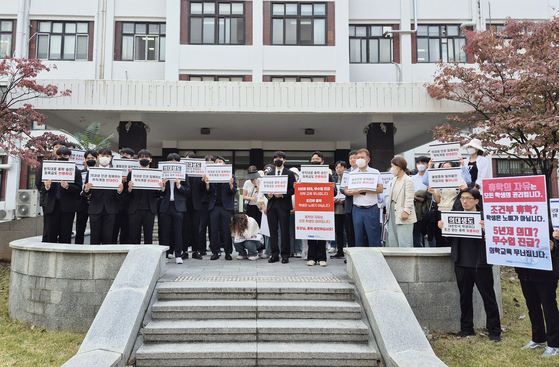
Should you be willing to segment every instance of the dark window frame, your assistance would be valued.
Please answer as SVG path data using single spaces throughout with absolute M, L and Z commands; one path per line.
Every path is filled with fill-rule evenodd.
M 14 31 L 15 33 L 14 27 L 14 23 L 15 23 L 13 19 L 0 19 L 0 22 L 10 22 L 11 24 L 11 31 L 2 31 L 0 26 L 0 35 L 7 35 L 11 36 L 10 43 L 8 50 L 8 54 L 6 55 L 0 55 L 0 58 L 9 58 L 13 57 L 14 43 Z
M 388 36 L 384 36 L 386 30 L 392 30 L 394 29 L 393 25 L 379 24 L 349 24 L 349 37 L 350 41 L 348 46 L 350 53 L 350 64 L 389 64 L 394 62 L 394 38 L 391 33 L 388 33 Z M 384 61 L 377 61 L 379 62 L 370 61 L 370 44 L 369 40 L 379 40 L 378 45 L 378 50 L 379 60 L 380 60 L 381 50 L 381 44 L 380 40 L 384 40 L 386 39 L 390 39 L 390 61 L 386 62 Z M 366 40 L 366 61 L 355 62 L 355 61 L 351 62 L 351 40 L 353 39 Z M 382 34 L 379 36 L 373 36 L 371 31 L 371 27 L 382 27 Z M 366 36 L 356 36 L 356 27 L 366 27 Z M 355 28 L 353 37 L 351 34 L 351 27 Z
M 37 24 L 37 31 L 36 35 L 37 39 L 36 50 L 36 58 L 44 60 L 65 61 L 89 61 L 89 36 L 90 26 L 89 21 L 77 21 L 49 20 L 39 20 Z M 74 54 L 73 58 L 65 58 L 64 53 L 66 38 L 65 36 L 71 36 L 75 36 Z M 60 58 L 53 58 L 51 55 L 51 40 L 52 36 L 61 36 L 60 51 Z M 47 58 L 40 58 L 39 55 L 40 37 L 48 36 L 47 43 Z M 86 38 L 86 54 L 85 58 L 77 58 L 78 46 L 78 38 Z M 50 23 L 50 32 L 41 31 L 41 23 Z M 67 24 L 76 24 L 76 32 L 67 32 L 66 29 Z M 62 32 L 57 32 L 53 31 L 53 24 L 60 23 L 62 24 Z M 78 25 L 79 23 L 87 25 L 87 32 L 78 32 Z
M 301 78 L 311 78 L 311 81 L 303 81 L 306 82 L 328 82 L 328 77 L 327 75 L 323 75 L 295 76 L 291 76 L 287 75 L 281 76 L 272 75 L 271 77 L 270 75 L 270 81 L 273 82 L 286 82 L 285 79 L 288 78 L 296 78 L 296 82 L 301 82 Z M 325 80 L 321 81 L 317 81 L 313 80 L 316 78 L 322 78 Z M 272 80 L 277 79 L 282 77 L 283 81 Z
M 495 158 L 496 164 L 495 177 L 508 177 L 529 176 L 534 174 L 531 168 L 523 161 L 519 159 L 513 158 L 509 159 L 505 158 Z M 540 169 L 538 169 L 538 174 L 542 174 Z
M 213 82 L 214 81 L 220 81 L 219 78 L 229 78 L 229 81 L 231 81 L 231 78 L 242 78 L 242 82 L 246 82 L 246 76 L 244 75 L 188 75 L 188 80 L 186 81 L 192 81 L 191 79 L 192 77 L 209 78 L 214 78 Z M 208 81 L 206 80 L 199 80 L 202 81 Z M 237 82 L 239 81 L 235 81 L 233 82 Z
M 446 63 L 452 62 L 469 63 L 469 58 L 467 53 L 460 49 L 459 51 L 465 55 L 465 61 L 457 60 L 450 61 L 449 57 L 448 47 L 449 41 L 452 40 L 452 43 L 455 57 L 457 48 L 454 40 L 464 40 L 464 46 L 466 43 L 466 37 L 462 34 L 462 30 L 460 28 L 460 24 L 420 24 L 415 35 L 416 57 L 417 63 L 437 63 L 443 59 L 443 45 L 446 44 L 447 48 L 446 54 L 448 59 L 442 61 Z M 431 52 L 430 47 L 430 41 L 430 40 L 438 39 L 439 57 L 437 60 L 431 60 L 430 57 Z M 420 60 L 419 53 L 419 40 L 427 40 L 427 55 L 428 59 L 425 61 Z M 447 27 L 458 27 L 458 35 L 448 36 Z M 438 27 L 438 35 L 430 35 L 430 27 Z M 420 30 L 423 26 L 427 28 L 427 35 L 420 34 Z
M 162 43 L 160 39 L 165 38 L 165 51 L 166 49 L 166 22 L 122 22 L 121 35 L 120 57 L 120 61 L 132 61 L 130 62 L 140 61 L 165 62 L 165 52 L 161 52 Z M 136 59 L 136 37 L 140 37 L 144 35 L 147 36 L 155 36 L 159 37 L 158 44 L 158 48 L 157 59 L 151 60 L 147 59 L 147 46 L 146 49 L 145 59 Z M 132 57 L 131 59 L 123 57 L 124 47 L 124 41 L 125 37 L 132 37 Z M 156 34 L 149 34 L 149 25 L 159 25 L 159 32 Z M 134 32 L 125 32 L 124 28 L 126 24 L 134 24 Z M 137 25 L 146 25 L 146 33 L 137 33 Z M 163 60 L 161 57 L 163 53 Z M 164 28 L 164 31 L 161 29 Z
M 271 17 L 270 22 L 270 45 L 277 46 L 328 46 L 328 2 L 272 2 L 270 8 L 270 13 Z M 286 31 L 285 20 L 288 19 L 296 19 L 297 21 L 296 31 L 297 35 L 297 39 L 295 44 L 289 44 L 285 43 L 286 37 Z M 324 44 L 314 44 L 314 20 L 316 19 L 323 19 L 325 22 L 324 33 Z M 301 19 L 308 19 L 312 20 L 311 33 L 311 37 L 313 43 L 301 43 Z M 284 20 L 283 25 L 283 36 L 282 34 L 283 43 L 274 43 L 274 33 L 273 28 L 274 19 L 280 19 Z M 297 15 L 287 15 L 285 11 L 285 4 L 297 4 Z M 301 5 L 313 5 L 313 15 L 301 15 Z M 324 15 L 314 15 L 314 5 L 324 5 L 325 9 Z M 284 5 L 284 15 L 274 15 L 274 5 Z
M 188 11 L 189 22 L 188 23 L 188 40 L 189 44 L 198 45 L 209 45 L 232 46 L 246 45 L 246 2 L 242 1 L 190 1 Z M 219 18 L 233 18 L 242 19 L 243 29 L 244 27 L 243 42 L 241 43 L 233 43 L 219 42 Z M 204 18 L 210 18 L 214 19 L 214 41 L 211 43 L 204 43 L 204 29 L 203 22 Z M 232 14 L 232 10 L 229 14 L 219 14 L 219 4 L 242 4 L 243 8 L 243 14 Z M 204 3 L 215 3 L 214 14 L 204 14 L 203 9 L 201 14 L 192 14 L 192 4 L 202 4 L 202 9 Z M 202 25 L 200 37 L 201 42 L 192 42 L 192 18 L 198 19 L 202 19 Z

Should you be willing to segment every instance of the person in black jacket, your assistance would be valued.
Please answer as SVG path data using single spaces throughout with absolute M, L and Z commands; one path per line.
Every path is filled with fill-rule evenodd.
M 208 210 L 209 202 L 209 191 L 204 191 L 201 201 L 200 229 L 199 230 L 199 246 L 201 250 L 201 256 L 207 255 L 207 248 L 206 250 L 207 242 L 207 231 L 211 232 L 211 224 L 209 220 L 209 208 Z M 206 162 L 210 163 L 214 163 L 215 158 L 211 155 L 206 155 L 204 158 Z
M 195 259 L 202 260 L 203 258 L 201 254 L 205 249 L 205 243 L 200 245 L 200 222 L 202 207 L 202 201 L 205 191 L 205 187 L 201 177 L 189 177 L 190 192 L 187 198 L 187 210 L 184 215 L 183 222 L 183 250 L 186 251 L 190 245 L 192 248 L 192 258 Z M 188 152 L 185 156 L 186 159 L 196 158 L 196 154 L 193 152 Z M 184 255 L 187 259 L 188 254 Z
M 75 244 L 84 244 L 85 232 L 87 226 L 87 222 L 89 217 L 88 210 L 89 212 L 89 196 L 84 196 L 84 186 L 87 178 L 87 174 L 89 167 L 94 167 L 97 163 L 98 153 L 93 150 L 89 150 L 84 153 L 85 158 L 84 163 L 84 169 L 80 171 L 81 176 L 82 180 L 82 185 L 80 194 L 78 195 L 76 211 L 77 212 L 76 219 L 76 229 Z
M 559 238 L 559 230 L 554 230 L 552 235 L 553 239 L 550 243 L 553 269 L 552 271 L 523 268 L 515 268 L 519 278 L 523 294 L 525 298 L 532 327 L 532 340 L 520 349 L 526 349 L 547 348 L 541 357 L 550 357 L 559 355 L 559 312 L 557 304 L 557 297 L 556 293 L 558 282 L 558 271 L 557 262 L 559 258 L 559 250 L 557 246 Z
M 130 243 L 129 236 L 129 217 L 127 209 L 128 207 L 127 195 L 124 195 L 119 203 L 118 210 L 119 210 L 115 218 L 115 224 L 113 229 L 112 242 L 115 243 L 126 244 Z M 121 159 L 134 159 L 135 152 L 129 148 L 122 148 L 120 151 L 120 155 Z M 122 181 L 125 193 L 128 189 L 128 176 L 123 176 Z
M 41 196 L 41 202 L 44 212 L 45 237 L 42 242 L 71 244 L 72 227 L 76 209 L 76 201 L 82 185 L 81 175 L 77 169 L 74 173 L 74 183 L 69 183 L 65 181 L 53 182 L 50 180 L 42 182 L 42 164 L 36 178 Z M 71 155 L 71 151 L 67 147 L 63 146 L 54 150 L 58 161 L 68 161 Z
M 501 327 L 498 306 L 494 289 L 494 283 L 492 265 L 487 263 L 485 240 L 481 238 L 448 237 L 450 242 L 451 250 L 451 258 L 455 264 L 455 273 L 460 295 L 461 321 L 461 331 L 457 334 L 458 338 L 470 335 L 475 335 L 473 320 L 473 288 L 475 284 L 482 298 L 487 318 L 486 326 L 489 332 L 489 340 L 496 342 L 500 342 Z M 469 188 L 460 192 L 459 197 L 463 207 L 464 211 L 476 211 L 476 206 L 480 200 L 481 196 L 478 190 Z M 444 225 L 443 221 L 439 221 L 438 225 L 441 230 Z M 481 225 L 484 230 L 484 223 L 482 219 Z
M 90 198 L 89 212 L 91 233 L 90 238 L 90 244 L 94 245 L 103 244 L 111 244 L 113 231 L 115 220 L 115 216 L 118 212 L 118 204 L 121 199 L 121 195 L 124 189 L 122 182 L 117 189 L 96 189 L 92 188 L 93 184 L 89 182 L 89 171 L 86 179 L 86 183 L 84 187 L 83 195 Z M 101 148 L 98 153 L 99 155 L 98 161 L 101 168 L 109 168 L 112 157 L 112 153 L 110 149 L 106 148 Z

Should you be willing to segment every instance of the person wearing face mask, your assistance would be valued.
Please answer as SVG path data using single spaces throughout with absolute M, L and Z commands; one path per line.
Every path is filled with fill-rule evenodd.
M 83 193 L 89 167 L 96 167 L 98 155 L 97 151 L 91 150 L 87 150 L 84 154 L 85 159 L 83 163 L 84 169 L 80 172 L 82 180 L 82 185 L 80 194 L 78 195 L 76 213 L 77 211 L 76 222 L 76 229 L 75 244 L 84 244 L 85 232 L 87 225 L 87 221 L 89 217 L 88 211 L 89 209 L 89 199 L 90 195 L 86 196 Z
M 248 168 L 247 173 L 246 180 L 243 186 L 243 199 L 249 203 L 246 207 L 246 214 L 256 220 L 259 226 L 261 225 L 261 213 L 256 205 L 257 201 L 259 180 L 260 176 L 256 166 L 253 165 Z
M 115 223 L 113 231 L 112 239 L 112 243 L 126 244 L 130 243 L 129 238 L 129 218 L 127 209 L 128 207 L 128 198 L 125 194 L 122 199 L 119 203 L 119 211 L 115 217 Z M 120 150 L 120 159 L 134 159 L 135 151 L 129 148 L 125 147 Z M 122 178 L 124 190 L 125 193 L 128 188 L 127 176 Z
M 160 194 L 157 190 L 134 190 L 134 183 L 131 179 L 131 171 L 127 176 L 127 188 L 124 190 L 128 200 L 127 214 L 128 212 L 129 226 L 130 244 L 140 245 L 141 241 L 142 228 L 144 235 L 144 244 L 153 244 L 153 233 L 155 217 L 157 213 L 157 199 Z M 143 149 L 138 152 L 138 161 L 140 164 L 140 169 L 148 169 L 152 160 L 152 154 L 149 150 Z M 161 181 L 159 186 L 164 187 Z
M 201 256 L 207 255 L 207 246 L 208 232 L 211 232 L 211 224 L 209 221 L 209 211 L 208 207 L 209 203 L 209 192 L 204 190 L 201 202 L 202 207 L 201 211 L 200 220 L 199 244 L 201 251 Z M 207 163 L 214 163 L 215 158 L 211 155 L 206 155 L 204 158 Z M 202 185 L 204 188 L 205 190 L 205 185 Z
M 40 192 L 43 197 L 44 223 L 46 237 L 43 242 L 56 243 L 62 243 L 71 244 L 72 227 L 76 208 L 76 201 L 82 185 L 81 174 L 76 170 L 74 173 L 74 183 L 69 183 L 65 181 L 55 182 L 49 180 L 40 184 Z M 64 146 L 60 146 L 54 151 L 58 161 L 68 161 L 71 155 L 71 150 Z M 41 182 L 42 172 L 42 168 L 37 177 L 38 182 Z
M 346 223 L 348 223 L 346 227 L 346 235 L 348 247 L 355 247 L 355 234 L 352 214 L 353 202 L 353 196 L 346 196 L 344 205 L 344 209 L 346 217 Z M 357 151 L 353 150 L 348 155 L 348 161 L 350 166 L 347 170 L 342 173 L 342 180 L 344 174 L 349 175 L 351 171 L 358 169 L 358 167 L 356 163 Z M 345 186 L 341 185 L 340 188 L 340 192 L 345 195 Z
M 381 247 L 380 212 L 378 205 L 378 194 L 383 194 L 383 185 L 378 183 L 376 190 L 366 190 L 362 189 L 348 190 L 347 183 L 345 189 L 346 201 L 349 196 L 353 197 L 353 203 L 352 214 L 355 233 L 355 242 L 357 247 Z M 352 174 L 360 172 L 370 172 L 380 175 L 380 172 L 376 169 L 369 167 L 370 155 L 368 149 L 361 149 L 357 151 L 356 162 L 358 168 L 350 173 L 350 180 Z
M 86 183 L 84 187 L 83 195 L 90 196 L 90 201 L 89 210 L 91 235 L 90 238 L 90 244 L 94 245 L 103 244 L 111 244 L 113 231 L 115 222 L 115 217 L 118 212 L 118 206 L 119 202 L 122 198 L 124 187 L 121 182 L 117 189 L 92 189 L 93 184 L 89 182 L 89 171 L 86 177 Z M 99 155 L 98 160 L 99 166 L 103 168 L 109 168 L 112 158 L 112 151 L 108 148 L 101 148 L 98 152 Z
M 407 164 L 406 160 L 402 157 L 396 157 L 391 160 L 391 166 L 390 173 L 396 177 L 390 182 L 390 189 L 387 195 L 386 200 L 388 220 L 388 246 L 393 247 L 413 247 L 413 224 L 417 221 L 414 203 L 415 188 L 413 180 L 406 174 Z
M 424 243 L 424 237 L 420 230 L 422 225 L 421 220 L 423 213 L 425 207 L 429 208 L 429 202 L 431 199 L 427 193 L 427 185 L 424 185 L 422 181 L 428 166 L 430 159 L 425 156 L 421 156 L 416 159 L 416 169 L 419 172 L 411 177 L 413 181 L 415 189 L 415 193 L 414 196 L 417 221 L 414 225 L 413 232 L 413 237 L 414 247 L 423 247 Z
M 205 191 L 205 186 L 200 177 L 189 177 L 188 178 L 190 188 L 190 192 L 187 196 L 187 209 L 184 214 L 183 223 L 183 250 L 187 250 L 190 246 L 192 249 L 192 258 L 198 260 L 202 260 L 203 258 L 201 254 L 205 249 L 205 243 L 202 245 L 199 240 L 200 240 L 199 230 L 202 207 L 202 202 Z M 193 159 L 197 157 L 194 152 L 191 151 L 186 153 L 185 158 L 188 159 Z M 185 258 L 188 258 L 188 254 L 185 254 Z
M 483 156 L 485 149 L 483 148 L 479 139 L 473 139 L 465 145 L 469 158 L 466 159 L 465 164 L 468 169 L 471 176 L 471 182 L 470 186 L 478 185 L 481 190 L 483 178 L 489 178 L 489 160 Z

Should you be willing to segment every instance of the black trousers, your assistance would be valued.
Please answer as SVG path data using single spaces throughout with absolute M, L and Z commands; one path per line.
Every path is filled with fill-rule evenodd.
M 492 267 L 482 267 L 474 268 L 455 265 L 455 272 L 460 295 L 461 319 L 461 331 L 474 331 L 473 316 L 473 288 L 475 284 L 483 300 L 485 312 L 487 317 L 486 324 L 489 334 L 499 336 L 501 332 L 500 317 L 494 289 L 494 285 Z
M 346 232 L 346 236 L 348 244 L 348 247 L 355 247 L 355 239 L 354 226 L 353 222 L 352 213 L 346 213 L 346 219 L 347 223 Z
M 144 244 L 153 244 L 153 235 L 155 215 L 148 209 L 139 209 L 133 213 L 129 213 L 129 234 L 130 244 L 134 244 L 137 245 L 141 244 L 141 237 L 142 229 L 143 227 L 144 239 Z
M 206 202 L 202 202 L 202 209 L 200 213 L 200 218 L 199 241 L 199 245 L 201 249 L 201 253 L 202 252 L 206 250 L 207 238 L 207 234 L 209 223 L 209 207 L 208 209 L 209 204 Z
M 191 246 L 193 252 L 201 252 L 206 248 L 199 245 L 200 241 L 200 237 L 199 232 L 200 225 L 201 211 L 195 210 L 190 199 L 187 203 L 187 211 L 183 217 L 183 247 L 184 251 L 187 251 L 188 247 Z
M 87 221 L 89 217 L 88 211 L 89 209 L 89 204 L 86 204 L 83 210 L 78 212 L 77 211 L 76 222 L 76 229 L 75 244 L 84 244 L 84 235 L 87 225 Z
M 326 241 L 320 240 L 308 240 L 308 253 L 307 260 L 313 260 L 317 262 L 322 261 L 326 261 Z
M 547 343 L 549 347 L 559 347 L 559 313 L 556 298 L 557 281 L 553 282 L 529 282 L 521 280 L 520 284 L 525 298 L 532 326 L 532 341 L 539 343 Z
M 246 212 L 246 214 L 254 219 L 255 219 L 259 226 L 260 228 L 261 222 L 262 214 L 258 208 L 258 206 L 256 205 L 247 205 Z
M 105 244 L 113 244 L 112 237 L 114 226 L 116 214 L 110 214 L 106 212 L 105 208 L 103 208 L 102 212 L 98 214 L 90 214 L 90 228 L 91 232 L 90 239 L 90 244 L 94 245 Z
M 167 211 L 160 214 L 160 222 L 162 238 L 161 245 L 169 246 L 174 249 L 175 257 L 180 257 L 182 254 L 182 233 L 183 213 L 177 211 L 174 202 L 170 202 Z
M 209 211 L 210 222 L 212 223 L 210 230 L 210 248 L 212 253 L 216 254 L 220 252 L 220 248 L 222 245 L 222 239 L 224 242 L 223 248 L 226 254 L 232 254 L 232 244 L 231 233 L 229 227 L 231 220 L 231 212 L 227 210 L 221 205 L 217 205 Z M 220 238 L 220 232 L 224 238 Z
M 344 255 L 343 249 L 345 244 L 344 237 L 344 229 L 346 232 L 346 234 L 349 233 L 349 224 L 346 218 L 346 214 L 335 214 L 335 231 L 337 250 L 337 255 L 342 256 Z
M 284 210 L 278 205 L 277 205 L 267 209 L 268 222 L 270 233 L 270 245 L 272 253 L 272 257 L 276 258 L 281 254 L 282 258 L 288 259 L 290 255 L 290 239 L 289 235 L 290 219 L 290 215 L 289 210 Z M 280 252 L 278 237 L 278 222 L 282 232 L 281 241 L 281 250 Z
M 129 217 L 127 209 L 121 209 L 115 216 L 115 224 L 113 230 L 112 243 L 116 244 L 117 242 L 121 244 L 130 244 L 129 235 Z M 120 239 L 119 236 L 119 231 L 120 233 Z
M 70 244 L 71 240 L 72 228 L 75 212 L 62 212 L 60 208 L 60 201 L 56 199 L 54 208 L 52 212 L 44 215 L 44 226 L 45 240 L 42 242 L 57 243 L 63 243 Z

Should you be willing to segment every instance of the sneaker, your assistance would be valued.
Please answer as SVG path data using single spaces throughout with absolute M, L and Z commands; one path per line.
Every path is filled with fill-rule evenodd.
M 302 258 L 302 254 L 300 253 L 295 253 L 294 252 L 293 257 L 298 258 Z
M 180 257 L 178 257 L 174 260 L 176 260 L 176 264 L 183 264 L 183 259 Z
M 250 256 L 249 255 L 248 260 L 253 261 L 258 260 L 259 258 L 259 256 L 257 255 L 253 255 L 255 256 Z
M 497 335 L 490 335 L 489 338 L 489 340 L 494 342 L 496 343 L 501 342 L 501 337 Z
M 316 262 L 313 260 L 309 260 L 307 263 L 308 266 L 312 266 L 316 265 Z
M 473 331 L 467 331 L 463 330 L 456 334 L 456 337 L 463 337 L 470 336 L 474 336 L 477 334 Z
M 537 343 L 533 341 L 530 341 L 530 342 L 521 348 L 522 349 L 533 349 L 542 348 L 546 348 L 546 343 Z
M 169 254 L 167 255 L 168 259 L 172 259 L 175 258 L 174 254 Z
M 260 258 L 265 259 L 271 257 L 269 256 L 271 255 L 267 254 L 264 253 L 260 255 Z
M 546 349 L 544 353 L 543 352 L 542 357 L 550 357 L 559 355 L 559 348 L 555 347 L 546 347 Z
M 237 255 L 237 260 L 242 260 L 247 259 L 247 256 L 245 256 L 239 255 L 238 257 Z
M 328 253 L 337 253 L 337 248 L 330 248 L 328 251 Z
M 327 262 L 325 261 L 320 261 L 319 264 L 322 268 L 323 267 L 327 266 Z

